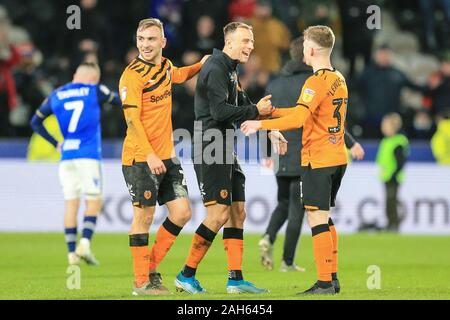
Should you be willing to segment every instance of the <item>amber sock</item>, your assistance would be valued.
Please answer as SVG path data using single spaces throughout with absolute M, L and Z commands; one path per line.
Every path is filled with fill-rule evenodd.
M 195 233 L 192 242 L 188 257 L 186 261 L 186 264 L 182 272 L 183 276 L 190 277 L 195 276 L 196 271 L 199 264 L 203 258 L 206 254 L 212 243 L 216 235 L 216 233 L 208 228 L 202 223 L 198 228 Z
M 333 242 L 333 249 L 332 268 L 332 272 L 333 280 L 337 280 L 338 262 L 338 237 L 336 229 L 334 224 L 331 218 L 329 218 L 328 224 L 329 226 Z
M 332 259 L 333 243 L 330 230 L 328 224 L 323 224 L 312 227 L 313 247 L 314 255 L 316 267 L 317 268 L 318 280 L 324 282 L 331 282 L 332 278 L 331 274 L 332 272 Z
M 135 284 L 136 287 L 140 287 L 143 284 L 148 281 L 149 277 L 149 268 L 150 256 L 148 246 L 148 240 L 149 234 L 145 233 L 143 234 L 135 234 L 129 235 L 129 245 L 131 250 L 133 261 L 133 265 Z
M 150 251 L 150 261 L 149 270 L 150 272 L 155 271 L 158 266 L 164 258 L 168 252 L 182 229 L 182 227 L 178 226 L 169 220 L 167 217 L 166 219 L 160 227 L 157 232 L 156 236 L 155 241 Z
M 237 228 L 223 228 L 223 240 L 224 248 L 227 253 L 228 263 L 228 269 L 229 273 L 228 278 L 231 280 L 243 280 L 242 270 L 243 250 L 243 229 Z

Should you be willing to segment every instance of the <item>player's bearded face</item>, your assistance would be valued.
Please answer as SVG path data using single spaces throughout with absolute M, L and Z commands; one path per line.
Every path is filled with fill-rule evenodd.
M 254 43 L 253 34 L 250 30 L 243 28 L 238 28 L 235 32 L 232 37 L 231 44 L 233 48 L 233 54 L 232 58 L 237 60 L 241 63 L 245 63 L 249 60 L 250 55 L 254 48 Z
M 147 61 L 152 63 L 159 64 L 162 53 L 162 49 L 166 46 L 166 40 L 163 36 L 160 29 L 156 26 L 152 26 L 147 28 L 143 30 L 138 30 L 136 36 L 136 45 L 138 49 L 141 56 Z

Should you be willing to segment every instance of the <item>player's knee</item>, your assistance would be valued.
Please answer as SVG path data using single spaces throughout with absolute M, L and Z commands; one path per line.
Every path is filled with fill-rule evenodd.
M 236 215 L 234 217 L 235 220 L 240 223 L 244 223 L 244 222 L 246 218 L 246 213 L 245 209 L 241 209 L 239 210 L 238 210 Z
M 229 217 L 229 211 L 227 210 L 217 210 L 215 216 L 215 220 L 221 225 L 223 225 L 228 221 Z
M 226 224 L 229 219 L 229 214 L 227 213 L 222 212 L 217 215 L 216 214 L 216 219 L 218 223 L 222 225 Z
M 310 227 L 312 227 L 316 225 L 317 225 L 317 217 L 314 216 L 314 211 L 309 211 L 307 212 L 307 216 L 308 222 Z
M 148 228 L 151 226 L 153 219 L 153 213 L 144 213 L 134 217 L 137 224 L 139 227 Z
M 184 225 L 191 219 L 192 215 L 192 211 L 188 208 L 181 210 L 177 215 L 177 219 L 180 224 Z
M 86 214 L 90 215 L 94 215 L 99 213 L 102 209 L 103 202 L 101 197 L 99 197 L 95 198 L 87 199 L 86 204 Z

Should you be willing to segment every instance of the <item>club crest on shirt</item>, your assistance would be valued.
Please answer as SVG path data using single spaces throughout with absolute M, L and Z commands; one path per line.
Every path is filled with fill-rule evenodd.
M 331 135 L 329 136 L 329 140 L 332 144 L 336 144 L 337 140 L 335 135 Z
M 222 189 L 220 192 L 220 195 L 222 199 L 226 199 L 228 195 L 228 191 L 226 189 Z
M 306 88 L 303 93 L 302 96 L 302 100 L 307 103 L 311 102 L 315 94 L 315 91 L 311 89 L 307 88 Z
M 229 73 L 229 75 L 230 81 L 237 84 L 237 74 L 236 72 L 233 72 Z
M 145 191 L 144 193 L 144 197 L 147 201 L 148 200 L 150 199 L 152 195 L 151 191 Z

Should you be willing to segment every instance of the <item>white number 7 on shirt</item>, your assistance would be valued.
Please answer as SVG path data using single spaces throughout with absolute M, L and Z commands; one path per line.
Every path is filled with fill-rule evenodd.
M 77 101 L 73 101 L 64 103 L 64 109 L 67 110 L 74 110 L 71 117 L 68 128 L 68 132 L 72 133 L 76 131 L 79 119 L 81 114 L 84 107 L 84 101 L 82 100 L 75 100 Z

